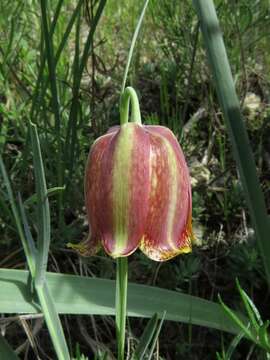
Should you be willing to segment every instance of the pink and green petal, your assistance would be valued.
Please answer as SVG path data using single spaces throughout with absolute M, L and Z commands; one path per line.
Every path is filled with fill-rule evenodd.
M 149 204 L 149 209 L 146 227 L 140 246 L 141 250 L 150 258 L 157 261 L 165 261 L 181 253 L 191 252 L 191 240 L 192 236 L 191 223 L 191 207 L 190 184 L 188 170 L 182 152 L 178 143 L 174 136 L 172 138 L 170 131 L 161 127 L 144 127 L 150 136 L 150 169 L 151 186 Z
M 89 228 L 89 235 L 88 240 L 83 243 L 85 248 L 87 248 L 89 255 L 95 253 L 101 245 L 102 235 L 101 229 L 107 228 L 111 225 L 107 224 L 111 222 L 111 210 L 108 206 L 104 207 L 105 197 L 105 190 L 108 186 L 108 179 L 104 175 L 104 162 L 107 156 L 108 148 L 112 140 L 114 133 L 110 133 L 98 138 L 93 145 L 89 154 L 85 174 L 85 198 Z
M 110 154 L 111 158 L 108 162 L 112 167 L 112 172 L 111 176 L 112 184 L 111 190 L 108 193 L 109 197 L 106 201 L 111 202 L 112 215 L 113 221 L 112 228 L 103 236 L 102 241 L 105 249 L 107 253 L 114 257 L 127 256 L 136 250 L 139 245 L 145 226 L 146 217 L 148 209 L 149 167 L 148 161 L 149 145 L 149 136 L 144 130 L 142 126 L 133 123 L 129 123 L 122 126 L 112 140 Z
M 150 148 L 149 143 L 149 136 L 144 130 L 142 126 L 133 123 L 129 123 L 120 127 L 112 129 L 103 137 L 94 144 L 90 153 L 86 173 L 85 189 L 86 205 L 88 212 L 88 216 L 92 235 L 90 241 L 93 245 L 101 241 L 106 252 L 113 257 L 127 256 L 137 249 L 145 227 L 146 216 L 148 211 L 149 175 L 149 165 L 148 161 Z

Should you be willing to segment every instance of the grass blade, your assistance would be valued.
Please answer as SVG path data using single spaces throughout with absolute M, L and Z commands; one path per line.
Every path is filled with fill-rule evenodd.
M 47 266 L 48 255 L 50 243 L 50 214 L 49 203 L 47 195 L 47 190 L 44 170 L 39 141 L 37 131 L 36 125 L 30 122 L 30 132 L 31 140 L 33 151 L 33 158 L 35 178 L 37 199 L 38 231 L 37 253 L 35 281 L 36 285 L 42 285 L 45 279 L 45 274 Z
M 40 95 L 38 95 L 41 84 L 43 80 L 43 76 L 45 65 L 45 57 L 42 57 L 37 81 L 34 95 L 32 103 L 31 114 L 30 118 L 33 122 L 33 115 L 38 105 L 40 100 L 42 101 L 45 97 L 46 92 L 49 83 L 49 79 L 45 78 L 44 85 L 41 89 Z M 72 14 L 66 28 L 60 43 L 56 51 L 55 56 L 55 68 L 57 65 L 63 50 L 66 44 L 71 31 L 77 17 L 79 13 L 84 0 L 79 0 L 77 5 Z M 50 30 L 50 36 L 54 35 L 53 34 L 55 25 L 58 18 L 58 12 L 56 11 Z
M 84 69 L 86 65 L 89 53 L 93 45 L 93 38 L 98 24 L 104 9 L 107 0 L 100 0 L 97 10 L 94 17 L 93 22 L 86 41 L 81 59 L 79 64 L 78 71 L 74 73 L 73 87 L 72 92 L 73 97 L 69 116 L 67 132 L 66 138 L 65 153 L 65 158 L 69 161 L 68 172 L 68 178 L 70 183 L 73 173 L 73 169 L 75 162 L 75 148 L 77 132 L 77 125 L 79 105 L 79 93 L 81 81 Z
M 18 198 L 19 202 L 19 207 L 23 224 L 26 238 L 31 254 L 31 255 L 36 261 L 37 255 L 37 250 L 32 236 L 31 232 L 26 215 L 22 200 L 20 193 L 19 194 Z M 34 272 L 31 275 L 33 279 L 35 276 L 35 270 L 34 268 Z
M 150 353 L 149 351 L 148 358 L 149 360 L 153 358 L 152 357 L 154 352 L 154 350 L 156 346 L 159 335 L 164 321 L 165 319 L 166 313 L 164 310 L 162 317 L 155 333 L 151 348 L 150 349 Z
M 46 282 L 41 286 L 36 286 L 36 289 L 39 300 L 44 316 L 54 347 L 59 360 L 69 360 L 70 357 L 63 330 L 58 314 L 55 307 L 54 301 L 52 298 Z
M 46 182 L 40 146 L 36 125 L 30 122 L 30 133 L 33 151 L 33 158 L 36 188 L 37 202 L 38 224 L 38 240 L 37 244 L 36 269 L 34 280 L 34 284 L 42 310 L 53 344 L 59 360 L 66 360 L 70 359 L 69 353 L 61 323 L 51 295 L 46 282 L 46 272 L 50 242 L 50 213 Z M 28 242 L 30 242 L 32 237 L 30 237 Z
M 157 327 L 158 321 L 158 315 L 154 314 L 152 318 L 149 320 L 147 325 L 140 339 L 140 341 L 133 355 L 132 360 L 142 360 L 143 357 L 148 347 L 151 342 Z
M 38 76 L 34 92 L 30 114 L 30 119 L 33 120 L 33 116 L 36 106 L 38 102 L 38 98 L 43 99 L 44 94 L 43 93 L 40 97 L 39 94 L 40 86 L 43 80 L 43 75 L 45 67 L 46 59 L 46 58 L 42 56 L 41 59 Z M 63 4 L 63 0 L 59 0 L 56 9 L 52 22 L 49 33 L 50 38 L 52 38 L 58 19 L 61 12 L 61 9 Z M 43 53 L 43 52 L 44 51 L 40 52 Z
M 47 197 L 52 196 L 56 194 L 61 191 L 63 191 L 65 190 L 65 186 L 61 186 L 63 187 L 54 187 L 47 190 Z M 24 205 L 27 206 L 37 202 L 37 194 L 33 194 L 33 195 L 28 198 L 28 199 L 24 201 Z
M 258 310 L 255 305 L 250 298 L 242 288 L 237 278 L 236 281 L 237 288 L 240 294 L 241 298 L 246 310 L 251 323 L 256 331 L 256 333 L 259 329 L 263 324 L 263 323 Z
M 16 225 L 18 233 L 24 249 L 24 251 L 27 261 L 28 266 L 30 270 L 30 272 L 33 276 L 35 269 L 35 257 L 26 239 L 21 222 L 13 194 L 8 176 L 5 168 L 1 154 L 0 155 L 0 172 L 2 176 L 6 189 L 10 205 Z
M 225 312 L 239 327 L 245 335 L 248 338 L 253 341 L 254 341 L 254 338 L 250 330 L 247 329 L 250 327 L 248 323 L 248 326 L 244 323 L 242 321 L 237 315 L 237 314 L 232 311 L 222 300 L 220 296 L 219 295 L 219 300 Z
M 136 42 L 142 23 L 149 1 L 150 0 L 146 0 L 145 2 L 142 10 L 137 24 L 133 35 L 130 47 L 127 61 L 124 74 L 123 80 L 122 82 L 121 93 L 123 93 L 125 89 L 126 85 L 127 78 L 131 62 L 132 57 Z
M 269 285 L 270 285 L 270 243 L 269 239 L 270 225 L 263 194 L 258 178 L 254 159 L 250 145 L 246 129 L 243 122 L 238 99 L 236 93 L 229 63 L 213 1 L 211 0 L 193 0 L 194 6 L 198 15 L 210 65 L 214 79 L 220 104 L 222 108 L 232 145 L 233 151 L 239 171 L 251 217 L 264 265 Z
M 190 323 L 229 332 L 234 334 L 238 334 L 240 330 L 237 324 L 225 314 L 223 308 L 219 304 L 188 295 L 155 287 L 129 283 L 128 286 L 128 297 L 127 306 L 128 316 L 135 317 L 144 317 L 151 318 L 154 313 L 162 313 L 166 311 L 166 320 Z M 115 315 L 115 282 L 111 280 L 81 277 L 71 275 L 48 273 L 47 271 L 46 278 L 47 283 L 58 313 L 69 314 Z M 32 296 L 28 284 L 29 272 L 21 270 L 0 269 L 0 286 L 1 290 L 0 297 L 0 312 L 5 313 L 36 313 L 40 311 L 39 307 L 32 302 Z M 248 324 L 248 319 L 237 313 L 243 324 Z

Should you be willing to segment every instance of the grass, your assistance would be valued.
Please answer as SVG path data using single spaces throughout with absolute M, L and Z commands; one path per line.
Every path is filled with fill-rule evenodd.
M 9 206 L 9 195 L 2 181 L 0 187 L 1 267 L 9 269 L 24 269 L 26 265 L 19 240 L 31 231 L 34 244 L 39 243 L 40 230 L 49 216 L 42 217 L 36 211 L 42 197 L 35 189 L 37 165 L 33 161 L 33 147 L 30 135 L 29 120 L 37 125 L 48 190 L 56 188 L 50 192 L 51 242 L 48 257 L 48 271 L 114 279 L 115 263 L 102 252 L 91 259 L 80 259 L 65 247 L 65 243 L 82 240 L 86 234 L 83 201 L 83 172 L 90 144 L 110 126 L 119 123 L 119 97 L 130 43 L 144 0 L 132 5 L 130 1 L 108 2 L 80 1 L 74 5 L 63 1 L 42 1 L 41 5 L 33 1 L 3 1 L 0 5 L 0 25 L 3 30 L 0 36 L 0 150 L 13 191 L 13 206 Z M 129 258 L 130 281 L 165 288 L 216 302 L 219 292 L 225 304 L 235 309 L 243 309 L 239 294 L 233 284 L 236 276 L 265 319 L 269 318 L 267 282 L 260 248 L 255 244 L 257 239 L 244 198 L 244 191 L 230 149 L 230 145 L 214 88 L 210 80 L 210 73 L 195 11 L 191 3 L 152 0 L 149 5 L 134 53 L 127 81 L 138 91 L 142 108 L 142 121 L 166 125 L 176 133 L 185 151 L 194 183 L 193 190 L 194 226 L 200 246 L 191 254 L 161 265 L 149 261 L 137 252 Z M 244 2 L 215 1 L 233 74 L 233 79 L 245 117 L 244 121 L 251 143 L 268 214 L 270 201 L 269 184 L 269 66 L 269 5 L 267 1 L 253 2 L 249 0 Z M 180 315 L 185 317 L 187 324 L 178 323 L 164 322 L 153 352 L 160 358 L 215 359 L 216 352 L 231 353 L 237 358 L 264 359 L 265 353 L 244 339 L 238 339 L 233 343 L 230 335 L 188 324 L 189 313 Z M 94 352 L 97 358 L 112 358 L 115 347 L 114 323 L 109 316 L 84 317 L 84 325 L 78 316 L 67 315 L 61 318 L 71 356 L 79 358 L 83 352 L 90 358 Z M 136 349 L 147 323 L 144 319 L 129 318 L 127 336 L 130 350 Z M 27 338 L 19 322 L 9 321 L 7 315 L 6 338 L 14 350 Z M 41 355 L 45 348 L 49 357 L 55 357 L 45 326 L 34 335 Z M 256 111 L 245 99 L 249 93 L 259 96 L 259 105 Z M 39 321 L 34 318 L 27 321 L 32 333 Z M 31 355 L 33 351 L 28 341 L 25 352 Z M 252 185 L 253 197 L 258 198 L 258 192 Z M 260 214 L 256 209 L 253 213 L 253 219 Z M 43 256 L 39 265 L 47 262 Z M 17 202 L 18 191 L 22 200 Z M 88 307 L 87 314 L 94 314 Z M 244 143 L 237 140 L 236 145 Z M 258 221 L 265 223 L 262 217 Z

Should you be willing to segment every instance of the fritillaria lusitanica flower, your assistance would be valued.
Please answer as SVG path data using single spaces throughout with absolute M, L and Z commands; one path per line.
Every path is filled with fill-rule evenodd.
M 191 251 L 192 230 L 191 223 L 192 211 L 191 188 L 188 168 L 181 148 L 175 136 L 168 128 L 161 126 L 143 126 L 136 118 L 134 122 L 128 122 L 110 129 L 107 133 L 96 140 L 91 148 L 86 166 L 85 179 L 85 199 L 88 219 L 90 227 L 90 234 L 88 239 L 85 243 L 85 253 L 92 254 L 102 245 L 107 253 L 114 258 L 128 256 L 139 248 L 150 258 L 157 261 L 165 261 L 179 254 Z

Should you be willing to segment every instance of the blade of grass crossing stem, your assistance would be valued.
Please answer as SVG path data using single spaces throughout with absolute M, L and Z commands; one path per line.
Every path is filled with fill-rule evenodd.
M 127 61 L 124 74 L 123 80 L 122 82 L 121 93 L 123 93 L 125 89 L 126 85 L 127 78 L 134 50 L 136 42 L 142 23 L 149 1 L 150 0 L 146 0 L 145 2 L 142 10 L 137 24 L 133 35 L 130 47 Z
M 115 300 L 116 322 L 117 348 L 118 352 L 118 360 L 124 360 L 125 344 L 125 336 L 126 318 L 127 296 L 128 271 L 128 261 L 126 257 L 116 259 L 116 293 Z
M 77 125 L 79 105 L 79 95 L 80 85 L 84 69 L 86 65 L 88 59 L 89 53 L 93 45 L 93 38 L 98 24 L 106 4 L 106 0 L 100 0 L 99 4 L 92 23 L 84 48 L 82 56 L 80 62 L 78 72 L 74 74 L 74 77 L 72 93 L 73 96 L 71 106 L 68 122 L 65 149 L 65 157 L 68 162 L 68 175 L 67 179 L 71 182 L 71 180 L 75 163 L 75 148 L 77 132 Z
M 41 305 L 46 322 L 55 350 L 59 360 L 69 360 L 70 357 L 63 330 L 57 311 L 56 311 L 54 302 L 52 298 L 46 282 L 41 286 L 36 286 L 36 289 L 40 304 Z
M 33 157 L 35 180 L 36 185 L 37 203 L 37 211 L 38 231 L 37 252 L 36 267 L 35 284 L 40 286 L 44 282 L 47 265 L 48 255 L 50 243 L 50 235 L 51 231 L 50 226 L 50 214 L 49 203 L 47 195 L 47 190 L 44 170 L 39 140 L 38 137 L 36 125 L 30 122 L 30 133 L 33 152 Z
M 156 287 L 128 283 L 128 291 L 127 312 L 129 317 L 142 317 L 151 318 L 155 312 L 159 314 L 166 310 L 165 320 L 203 326 L 216 329 L 234 334 L 238 334 L 240 330 L 239 326 L 226 314 L 220 304 L 185 294 Z M 115 281 L 111 280 L 84 277 L 71 275 L 46 272 L 46 280 L 58 313 L 65 314 L 106 315 L 115 315 Z M 32 295 L 29 286 L 29 272 L 24 270 L 0 269 L 0 313 L 36 313 L 40 312 L 40 308 L 33 302 Z M 248 323 L 248 319 L 240 313 L 235 313 L 244 325 L 246 327 Z
M 27 241 L 26 237 L 25 236 L 19 215 L 13 194 L 8 176 L 3 162 L 2 156 L 0 154 L 0 170 L 8 196 L 9 201 L 15 221 L 18 233 L 24 249 L 24 251 L 29 269 L 32 276 L 34 275 L 35 269 L 35 254 L 32 252 L 31 247 Z
M 152 358 L 154 351 L 154 350 L 156 347 L 158 339 L 163 323 L 165 319 L 166 313 L 166 311 L 164 311 L 161 319 L 157 329 L 155 333 L 151 348 L 150 349 L 150 353 L 149 351 L 148 358 L 150 360 Z
M 16 354 L 12 349 L 8 343 L 5 339 L 0 332 L 0 359 L 7 360 L 19 360 L 19 359 Z
M 154 314 L 152 318 L 149 320 L 147 325 L 140 339 L 140 341 L 132 357 L 132 360 L 142 360 L 143 357 L 146 352 L 147 349 L 152 340 L 156 330 L 158 323 L 158 315 Z
M 256 167 L 245 126 L 242 119 L 239 102 L 236 93 L 233 79 L 216 12 L 214 4 L 212 0 L 193 0 L 194 6 L 198 15 L 210 65 L 213 75 L 219 100 L 224 116 L 232 144 L 233 151 L 239 171 L 251 217 L 257 239 L 263 260 L 267 278 L 270 286 L 270 243 L 269 239 L 270 227 L 270 221 L 267 212 L 264 197 L 262 192 L 257 174 Z
M 47 0 L 40 0 L 41 10 L 41 18 L 45 44 L 45 50 L 48 67 L 49 76 L 52 98 L 52 105 L 55 121 L 55 128 L 57 143 L 57 185 L 62 187 L 64 174 L 63 172 L 62 149 L 61 131 L 60 120 L 60 107 L 58 95 L 56 76 L 56 70 L 54 53 L 52 37 L 50 36 L 48 23 L 47 6 L 48 5 Z M 62 207 L 63 197 L 60 191 L 58 198 L 58 213 L 59 227 L 62 228 L 63 218 L 63 214 Z

